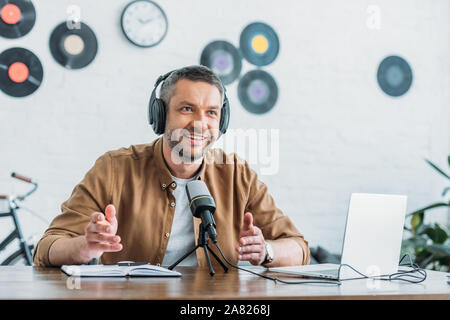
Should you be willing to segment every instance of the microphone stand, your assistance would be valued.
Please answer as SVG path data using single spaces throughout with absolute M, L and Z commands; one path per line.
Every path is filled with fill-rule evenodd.
M 201 247 L 204 249 L 205 254 L 209 269 L 210 275 L 214 276 L 215 272 L 214 272 L 208 251 L 210 252 L 223 268 L 226 273 L 228 269 L 225 265 L 213 251 L 208 244 L 209 240 L 208 232 L 203 226 L 203 224 L 199 224 L 199 231 L 198 242 L 197 246 L 183 256 L 177 261 L 167 268 L 171 270 L 191 254 Z

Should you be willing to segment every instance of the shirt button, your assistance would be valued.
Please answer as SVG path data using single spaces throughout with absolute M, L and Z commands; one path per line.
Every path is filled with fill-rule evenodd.
M 174 189 L 176 187 L 176 183 L 172 183 L 171 185 Z
M 170 205 L 173 207 L 175 206 L 175 203 L 173 202 L 172 201 Z
M 162 188 L 166 188 L 166 184 L 162 184 Z
M 165 233 L 165 237 L 168 238 L 170 235 L 170 233 Z
M 160 263 L 157 263 L 156 266 L 160 266 Z

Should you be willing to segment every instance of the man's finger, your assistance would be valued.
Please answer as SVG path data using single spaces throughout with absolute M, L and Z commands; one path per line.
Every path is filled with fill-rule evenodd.
M 95 223 L 96 222 L 104 220 L 104 214 L 100 212 L 94 212 L 91 216 L 91 221 Z
M 247 237 L 242 237 L 240 240 L 241 247 L 242 246 L 257 244 L 263 244 L 264 242 L 263 238 L 260 236 L 249 236 Z
M 108 222 L 104 221 L 103 222 L 97 223 L 90 223 L 87 227 L 87 232 L 96 233 L 110 233 L 112 232 L 112 228 L 110 224 Z
M 103 233 L 90 233 L 86 234 L 86 240 L 89 242 L 104 242 L 113 244 L 115 243 L 119 243 L 121 239 L 120 238 L 119 236 Z
M 244 214 L 244 221 L 243 232 L 248 231 L 251 233 L 255 232 L 254 231 L 253 224 L 253 217 L 251 213 L 249 212 L 248 212 Z
M 248 245 L 239 247 L 238 251 L 240 254 L 251 253 L 260 253 L 264 252 L 265 248 L 260 244 L 258 245 Z
M 122 250 L 123 246 L 119 243 L 115 244 L 111 244 L 99 242 L 100 243 L 91 243 L 90 248 L 90 249 L 95 250 L 97 250 L 105 252 L 116 252 Z
M 248 261 L 258 261 L 260 258 L 260 254 L 258 253 L 249 253 L 247 254 L 243 254 L 238 256 L 239 260 Z
M 110 204 L 106 207 L 105 212 L 106 220 L 112 224 L 115 218 L 116 213 L 116 209 L 115 209 L 114 205 Z

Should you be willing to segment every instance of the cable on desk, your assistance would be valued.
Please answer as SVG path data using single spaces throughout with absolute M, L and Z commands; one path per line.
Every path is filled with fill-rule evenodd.
M 340 264 L 338 271 L 338 275 L 340 275 L 340 271 L 342 267 L 348 267 L 363 277 L 340 280 L 317 280 L 295 281 L 291 281 L 283 280 L 279 278 L 275 277 L 271 277 L 246 269 L 233 264 L 227 259 L 220 248 L 216 242 L 215 245 L 219 251 L 221 255 L 228 265 L 234 268 L 259 276 L 266 279 L 287 284 L 307 284 L 318 283 L 323 284 L 342 285 L 341 281 L 355 280 L 360 279 L 370 279 L 388 281 L 398 280 L 416 284 L 425 281 L 427 274 L 425 270 L 421 268 L 416 264 L 413 263 L 410 255 L 408 254 L 403 255 L 399 262 L 399 266 L 408 266 L 414 269 L 413 270 L 405 271 L 400 271 L 389 275 L 379 276 L 368 276 L 362 273 L 354 268 L 350 265 L 346 264 Z M 409 257 L 409 264 L 401 264 L 405 257 Z M 416 280 L 405 279 L 405 277 L 411 278 Z M 415 275 L 414 273 L 419 273 L 420 276 Z
M 225 256 L 220 248 L 216 242 L 215 245 L 219 251 L 222 257 L 226 262 L 229 265 L 234 268 L 253 274 L 263 278 L 277 282 L 277 281 L 286 284 L 324 284 L 337 285 L 341 285 L 341 282 L 338 280 L 332 281 L 334 280 L 316 280 L 294 281 L 288 281 L 280 279 L 276 277 L 271 277 L 252 271 L 238 266 L 231 263 Z
M 370 279 L 387 281 L 391 281 L 395 280 L 404 281 L 410 283 L 419 283 L 423 282 L 427 278 L 427 274 L 425 270 L 421 268 L 416 264 L 413 263 L 410 255 L 405 253 L 399 262 L 399 266 L 407 266 L 413 268 L 412 270 L 404 271 L 400 271 L 392 274 L 379 276 L 368 276 L 360 272 L 351 266 L 347 264 L 341 264 L 339 268 L 338 274 L 340 275 L 340 271 L 342 267 L 348 267 L 363 277 L 353 278 L 342 280 L 343 281 L 362 279 Z M 405 257 L 409 257 L 409 264 L 401 264 Z M 416 280 L 407 279 L 408 277 Z M 417 272 L 420 276 L 416 275 Z

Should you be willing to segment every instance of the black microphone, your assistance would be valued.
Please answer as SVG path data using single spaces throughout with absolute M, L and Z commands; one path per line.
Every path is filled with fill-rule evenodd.
M 215 222 L 213 217 L 216 207 L 215 203 L 206 185 L 203 181 L 199 180 L 195 180 L 187 183 L 186 188 L 189 201 L 189 206 L 194 217 L 201 218 L 203 227 L 208 233 L 213 242 L 217 244 L 217 235 Z

